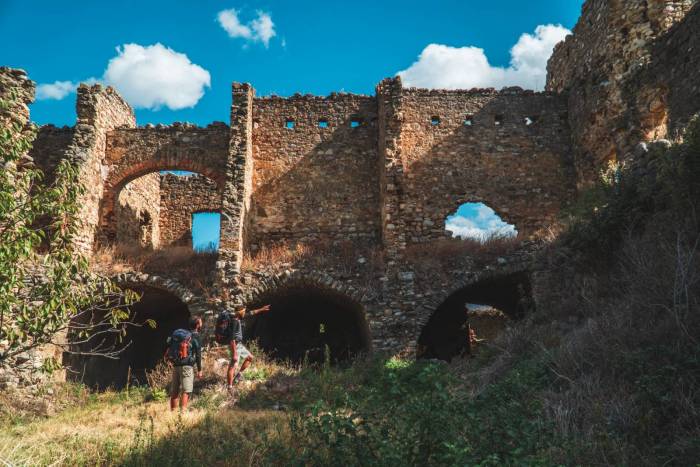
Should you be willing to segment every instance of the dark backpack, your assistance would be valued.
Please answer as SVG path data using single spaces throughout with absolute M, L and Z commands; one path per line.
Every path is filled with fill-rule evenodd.
M 214 333 L 215 341 L 220 344 L 227 344 L 231 342 L 232 336 L 232 330 L 233 318 L 228 311 L 222 311 L 217 318 L 216 325 Z
M 194 362 L 194 356 L 192 350 L 192 333 L 184 329 L 176 329 L 171 336 L 169 344 L 168 355 L 169 359 L 177 366 L 190 365 Z

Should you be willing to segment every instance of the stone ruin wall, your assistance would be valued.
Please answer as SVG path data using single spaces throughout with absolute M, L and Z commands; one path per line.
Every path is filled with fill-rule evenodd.
M 252 204 L 248 222 L 249 227 L 248 246 L 254 251 L 262 247 L 280 243 L 333 244 L 348 241 L 365 246 L 377 246 L 379 241 L 379 201 L 376 98 L 345 94 L 332 94 L 328 98 L 296 95 L 290 98 L 269 97 L 255 99 L 253 105 L 253 157 Z M 293 122 L 293 128 L 286 128 L 287 121 Z M 357 122 L 358 127 L 351 127 L 353 121 Z
M 160 239 L 161 235 L 159 218 L 161 218 L 160 195 L 160 175 L 156 173 L 150 173 L 134 180 L 123 187 L 119 194 L 115 208 L 116 243 L 123 246 L 150 249 L 157 249 L 161 244 Z
M 548 65 L 547 90 L 568 95 L 569 113 L 579 186 L 585 186 L 597 177 L 597 173 L 609 161 L 624 160 L 638 142 L 671 136 L 687 119 L 691 111 L 697 111 L 697 105 L 686 106 L 682 103 L 688 99 L 697 104 L 698 88 L 692 77 L 699 70 L 697 46 L 699 22 L 697 0 L 588 0 L 583 7 L 582 14 L 571 36 L 556 46 Z M 669 104 L 679 105 L 688 109 L 677 116 Z M 693 7 L 695 12 L 685 17 Z
M 549 93 L 536 93 L 515 88 L 500 90 L 479 89 L 467 91 L 424 90 L 411 88 L 401 90 L 401 162 L 403 166 L 403 182 L 396 228 L 404 232 L 407 244 L 420 243 L 445 237 L 445 218 L 465 202 L 483 202 L 493 209 L 506 221 L 514 225 L 527 238 L 553 222 L 562 206 L 571 198 L 571 178 L 567 168 L 570 149 L 566 102 L 560 97 Z
M 221 212 L 221 193 L 215 181 L 201 175 L 181 176 L 169 174 L 159 176 L 160 198 L 159 202 L 160 212 L 159 225 L 161 246 L 192 246 L 192 215 L 199 212 Z
M 103 170 L 105 174 L 104 185 L 105 193 L 100 206 L 101 242 L 110 242 L 117 238 L 118 215 L 115 211 L 119 203 L 117 199 L 126 187 L 149 182 L 142 181 L 143 177 L 149 174 L 155 174 L 154 180 L 159 180 L 159 172 L 167 169 L 193 171 L 202 174 L 214 180 L 218 185 L 223 185 L 223 169 L 227 159 L 229 127 L 222 123 L 214 123 L 205 128 L 179 124 L 168 126 L 129 128 L 116 129 L 108 134 Z M 154 181 L 148 196 L 148 205 L 160 205 L 161 194 L 159 184 Z M 155 217 L 153 231 L 160 230 L 160 234 L 154 238 L 160 239 L 161 234 L 165 236 L 167 245 L 172 237 L 170 232 L 163 232 L 159 227 L 159 217 Z M 138 216 L 131 216 L 131 221 L 123 220 L 122 223 L 138 223 Z

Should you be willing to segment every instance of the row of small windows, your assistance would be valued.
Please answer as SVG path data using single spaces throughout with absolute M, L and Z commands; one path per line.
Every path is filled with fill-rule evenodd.
M 538 121 L 539 117 L 537 116 L 527 116 L 523 118 L 523 122 L 526 126 L 530 126 L 534 124 Z M 470 115 L 466 115 L 463 121 L 463 125 L 469 127 L 474 125 L 474 117 Z M 504 121 L 504 117 L 501 115 L 495 115 L 493 122 L 495 126 L 501 126 Z M 440 123 L 440 116 L 431 116 L 430 122 L 432 126 L 438 126 Z
M 359 118 L 352 118 L 349 124 L 350 128 L 357 128 L 363 125 L 363 120 Z M 293 119 L 286 119 L 284 126 L 287 129 L 294 129 L 296 126 L 296 121 Z M 328 120 L 324 119 L 319 119 L 317 123 L 317 127 L 323 129 L 329 128 L 329 124 Z

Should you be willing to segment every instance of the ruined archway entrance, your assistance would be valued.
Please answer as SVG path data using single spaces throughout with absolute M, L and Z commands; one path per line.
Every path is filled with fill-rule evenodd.
M 154 369 L 164 356 L 167 338 L 176 328 L 187 328 L 190 315 L 188 308 L 183 302 L 170 292 L 161 289 L 143 286 L 130 287 L 141 295 L 141 299 L 129 308 L 131 325 L 127 326 L 126 336 L 120 341 L 115 336 L 111 336 L 112 341 L 106 344 L 120 350 L 118 359 L 111 359 L 99 356 L 72 356 L 68 365 L 70 378 L 100 389 L 111 387 L 120 388 L 126 385 L 128 376 L 131 376 L 130 384 L 146 384 L 146 371 Z M 96 342 L 89 343 L 80 350 L 87 351 Z M 152 320 L 157 324 L 153 327 L 148 325 L 147 320 Z
M 527 312 L 531 303 L 531 290 L 528 276 L 524 273 L 513 273 L 505 275 L 489 278 L 470 284 L 454 292 L 435 310 L 420 334 L 417 354 L 418 358 L 435 358 L 448 361 L 460 354 L 465 348 L 467 338 L 465 327 L 468 320 L 472 326 L 478 325 L 481 329 L 482 337 L 493 338 L 498 333 L 499 320 L 503 324 L 503 314 L 510 319 L 517 319 Z M 478 314 L 481 308 L 484 314 Z
M 274 358 L 299 363 L 306 361 L 310 363 L 318 363 L 323 361 L 326 346 L 332 362 L 348 361 L 360 353 L 369 351 L 371 346 L 368 327 L 362 306 L 354 300 L 340 292 L 317 285 L 297 284 L 278 288 L 264 294 L 249 306 L 256 307 L 265 304 L 271 304 L 271 312 L 254 317 L 247 322 L 246 340 L 257 340 L 258 344 L 263 350 Z

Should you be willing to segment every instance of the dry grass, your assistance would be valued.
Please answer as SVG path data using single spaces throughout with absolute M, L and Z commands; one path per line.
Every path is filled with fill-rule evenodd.
M 522 243 L 522 238 L 515 236 L 507 236 L 496 232 L 483 239 L 442 238 L 431 242 L 411 245 L 406 249 L 405 256 L 407 260 L 415 264 L 426 263 L 436 263 L 443 264 L 457 263 L 466 258 L 471 259 L 480 264 L 485 264 L 493 261 L 499 257 L 505 256 L 516 251 Z
M 252 253 L 246 253 L 243 258 L 241 268 L 241 272 L 252 272 L 276 265 L 293 264 L 311 256 L 311 248 L 303 244 L 296 244 L 292 246 L 286 243 L 282 243 L 272 246 L 262 248 L 256 252 Z

